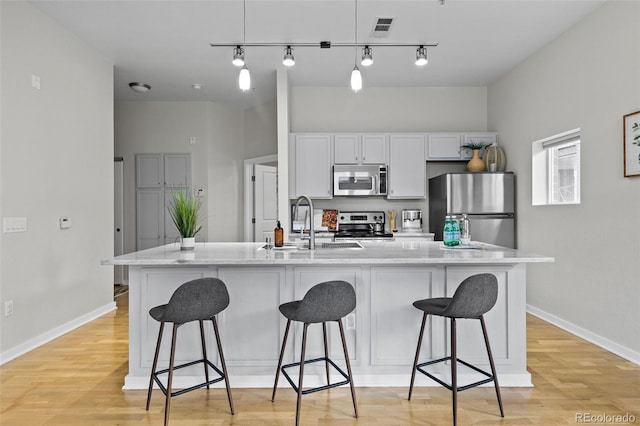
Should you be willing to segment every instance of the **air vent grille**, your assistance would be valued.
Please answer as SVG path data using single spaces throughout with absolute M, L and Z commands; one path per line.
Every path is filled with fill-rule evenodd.
M 375 37 L 388 37 L 390 31 L 394 21 L 394 17 L 378 17 L 373 27 L 372 35 Z

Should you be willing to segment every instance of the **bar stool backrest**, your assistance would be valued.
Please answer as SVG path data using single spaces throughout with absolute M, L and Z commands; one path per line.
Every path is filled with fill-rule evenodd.
M 498 287 L 497 278 L 492 274 L 487 273 L 483 274 L 476 274 L 465 279 L 456 290 L 451 301 L 447 307 L 443 312 L 442 316 L 453 318 L 465 318 L 476 319 L 493 308 L 497 300 Z
M 175 290 L 167 305 L 162 321 L 180 324 L 198 320 L 209 320 L 226 308 L 229 304 L 229 295 L 224 282 L 216 278 L 200 278 L 183 284 Z
M 336 321 L 342 318 L 354 310 L 356 306 L 356 296 L 355 291 L 351 284 L 345 281 L 326 281 L 318 284 L 312 287 L 305 295 L 296 313 L 297 320 L 306 323 L 317 323 L 329 321 Z

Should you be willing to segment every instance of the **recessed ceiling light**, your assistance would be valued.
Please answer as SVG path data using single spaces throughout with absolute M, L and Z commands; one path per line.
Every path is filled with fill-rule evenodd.
M 151 87 L 150 85 L 142 83 L 136 82 L 131 82 L 130 84 L 129 82 L 129 87 L 133 90 L 139 93 L 145 93 L 149 91 L 150 91 Z
M 195 84 L 192 84 L 192 88 L 195 90 L 199 90 L 203 88 L 202 84 L 197 83 L 193 83 Z

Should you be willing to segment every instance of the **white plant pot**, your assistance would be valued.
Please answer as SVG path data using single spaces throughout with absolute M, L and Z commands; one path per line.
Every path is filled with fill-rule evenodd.
M 194 250 L 195 246 L 195 237 L 191 237 L 189 238 L 181 238 L 181 240 L 180 247 L 181 251 L 185 251 Z

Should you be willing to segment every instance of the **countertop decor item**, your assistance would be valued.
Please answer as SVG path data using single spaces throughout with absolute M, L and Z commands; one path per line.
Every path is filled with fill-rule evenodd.
M 172 220 L 181 238 L 181 250 L 193 250 L 195 246 L 195 235 L 201 230 L 201 226 L 198 224 L 200 211 L 200 202 L 197 198 L 188 196 L 185 191 L 177 191 L 172 193 L 172 198 L 168 209 Z
M 483 161 L 485 162 L 486 168 L 489 172 L 504 172 L 506 168 L 506 157 L 503 149 L 496 142 L 486 147 L 482 156 Z
M 463 144 L 462 147 L 468 149 L 472 150 L 473 155 L 467 164 L 467 170 L 471 172 L 479 172 L 485 170 L 485 163 L 480 156 L 480 151 L 488 145 L 487 143 L 470 141 L 470 142 Z
M 635 176 L 640 176 L 640 111 L 637 111 L 623 116 L 624 164 L 624 177 Z

